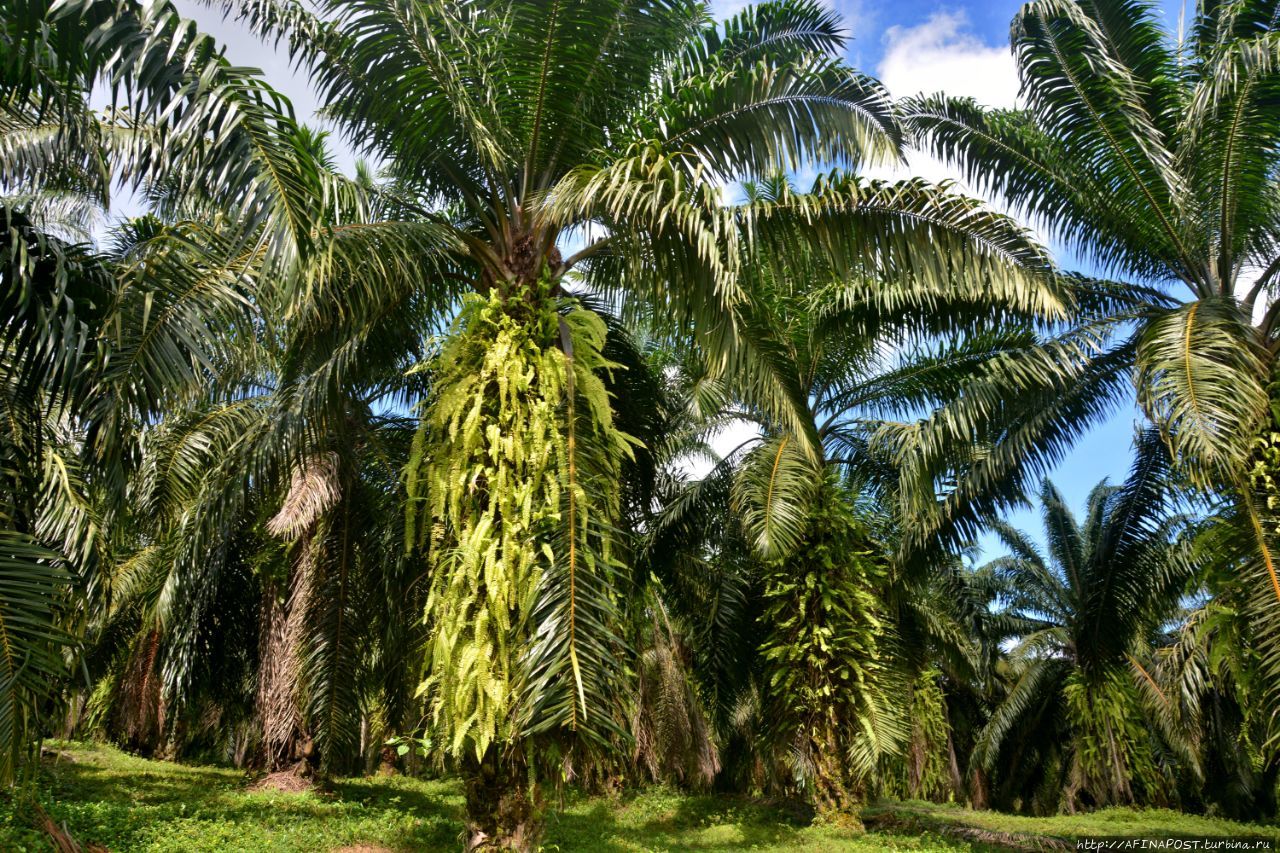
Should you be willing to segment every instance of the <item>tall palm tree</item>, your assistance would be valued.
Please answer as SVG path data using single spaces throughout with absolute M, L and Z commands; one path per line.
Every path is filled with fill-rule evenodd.
M 5 545 L 4 686 L 0 706 L 0 780 L 9 780 L 22 745 L 30 742 L 36 709 L 55 687 L 73 646 L 109 587 L 106 535 L 123 506 L 140 429 L 177 401 L 200 395 L 210 370 L 227 362 L 236 334 L 249 322 L 251 264 L 242 252 L 262 235 L 262 222 L 282 198 L 298 191 L 298 164 L 287 103 L 258 81 L 227 63 L 169 4 L 23 3 L 11 7 L 0 23 L 0 141 L 3 183 L 16 192 L 2 201 L 4 256 L 2 358 L 6 429 L 0 443 L 8 486 L 0 526 Z M 138 187 L 171 212 L 195 201 L 254 214 L 228 217 L 222 227 L 176 222 L 138 252 L 115 246 L 100 252 L 85 243 L 84 212 L 102 208 L 118 184 Z M 116 108 L 104 114 L 89 110 L 90 91 L 103 77 L 110 77 Z
M 1024 6 L 1012 23 L 1011 42 L 1022 81 L 1023 108 L 997 111 L 943 95 L 913 99 L 903 106 L 910 141 L 960 167 L 968 181 L 1008 203 L 1109 275 L 1123 278 L 1142 302 L 1116 316 L 1137 326 L 1098 357 L 1099 370 L 1117 362 L 1135 366 L 1138 400 L 1190 477 L 1202 485 L 1232 491 L 1239 506 L 1240 536 L 1253 540 L 1255 557 L 1247 564 L 1259 641 L 1265 648 L 1273 689 L 1280 689 L 1280 591 L 1272 520 L 1246 480 L 1258 435 L 1265 430 L 1280 345 L 1280 300 L 1275 299 L 1278 284 L 1276 152 L 1280 128 L 1280 67 L 1275 54 L 1280 5 L 1269 1 L 1201 2 L 1184 38 L 1176 42 L 1159 24 L 1156 3 L 1136 1 L 1037 0 Z
M 1064 311 L 1042 258 L 1008 222 L 923 184 L 895 192 L 838 179 L 822 192 L 724 206 L 718 184 L 773 174 L 813 160 L 847 165 L 897 156 L 898 130 L 883 88 L 835 60 L 844 39 L 832 14 L 810 2 L 768 3 L 714 27 L 699 2 L 322 3 L 317 17 L 290 3 L 246 2 L 235 8 L 262 32 L 287 38 L 350 143 L 383 163 L 388 195 L 399 201 L 381 217 L 329 221 L 332 241 L 350 234 L 376 234 L 376 256 L 416 257 L 417 274 L 388 269 L 347 286 L 319 264 L 301 264 L 298 287 L 317 306 L 332 298 L 333 310 L 314 315 L 339 341 L 391 321 L 404 301 L 448 306 L 456 324 L 421 369 L 432 387 L 409 469 L 411 539 L 431 574 L 428 698 L 434 742 L 469 768 L 468 801 L 474 843 L 527 844 L 531 811 L 524 797 L 529 771 L 572 757 L 583 762 L 618 734 L 619 647 L 615 641 L 618 497 L 611 482 L 635 445 L 617 426 L 606 388 L 605 329 L 594 313 L 576 306 L 573 294 L 586 290 L 652 305 L 664 321 L 691 328 L 721 369 L 752 371 L 766 408 L 803 431 L 798 392 L 744 332 L 742 280 L 753 240 L 814 247 L 843 262 L 941 287 L 969 273 L 1024 304 Z
M 1042 552 L 1027 535 L 1001 522 L 993 528 L 1010 552 L 978 570 L 1000 584 L 993 626 L 1011 641 L 1011 684 L 983 730 L 971 757 L 977 768 L 994 775 L 992 797 L 996 803 L 1038 812 L 1109 804 L 1164 802 L 1172 787 L 1172 772 L 1159 757 L 1179 745 L 1177 731 L 1143 701 L 1152 651 L 1167 621 L 1174 617 L 1192 574 L 1187 519 L 1167 509 L 1167 455 L 1156 432 L 1150 431 L 1139 438 L 1138 460 L 1123 486 L 1098 485 L 1090 494 L 1085 522 L 1075 520 L 1059 492 L 1046 479 L 1040 494 L 1047 552 Z
M 895 750 L 903 732 L 888 693 L 913 681 L 929 663 L 923 655 L 895 654 L 896 644 L 880 635 L 901 625 L 920 641 L 964 633 L 938 612 L 925 613 L 920 594 L 936 578 L 936 563 L 916 544 L 937 529 L 935 483 L 964 476 L 979 439 L 1028 429 L 1021 406 L 1011 405 L 985 420 L 956 423 L 948 412 L 967 387 L 1003 382 L 1006 397 L 1027 386 L 997 373 L 999 366 L 1038 345 L 1037 329 L 1054 327 L 1055 312 L 1043 305 L 1027 305 L 984 289 L 981 276 L 939 288 L 917 281 L 844 274 L 826 256 L 790 250 L 787 264 L 762 264 L 743 273 L 749 296 L 740 313 L 757 339 L 768 344 L 774 371 L 789 378 L 804 400 L 802 432 L 760 405 L 760 389 L 747 380 L 696 377 L 692 396 L 712 432 L 734 417 L 757 429 L 703 478 L 678 491 L 656 526 L 648 554 L 686 624 L 705 639 L 694 662 L 723 730 L 732 709 L 754 701 L 763 729 L 758 762 L 777 789 L 799 786 L 825 809 L 841 810 L 862 794 L 882 755 Z M 747 185 L 751 203 L 784 202 L 795 194 L 785 180 Z M 921 432 L 949 450 L 949 460 L 929 469 L 916 449 Z M 1034 262 L 1036 250 L 1006 222 L 1005 245 Z M 882 197 L 909 197 L 921 187 L 909 184 L 859 187 Z M 823 179 L 808 196 L 813 199 L 839 190 Z M 725 749 L 726 766 L 739 767 L 741 750 Z M 938 201 L 973 210 L 973 202 L 955 196 Z M 817 440 L 807 451 L 806 432 Z

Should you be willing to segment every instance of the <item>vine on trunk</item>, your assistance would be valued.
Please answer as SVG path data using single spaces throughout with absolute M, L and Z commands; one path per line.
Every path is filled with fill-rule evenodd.
M 872 551 L 869 535 L 858 522 L 838 486 L 828 480 L 815 503 L 804 550 L 774 563 L 766 583 L 763 621 L 768 633 L 761 649 L 765 664 L 766 737 L 782 748 L 773 753 L 787 755 L 791 779 L 785 784 L 812 797 L 820 813 L 848 814 L 864 799 L 866 782 L 883 752 L 896 746 L 900 733 L 882 693 L 886 675 L 877 638 L 885 629 L 875 585 L 884 572 L 883 560 Z
M 619 664 L 614 550 L 610 531 L 618 511 L 617 476 L 633 440 L 613 426 L 611 401 L 599 373 L 616 367 L 601 356 L 607 330 L 600 318 L 567 299 L 553 297 L 546 279 L 528 286 L 498 289 L 466 300 L 449 338 L 428 367 L 434 385 L 411 455 L 407 476 L 409 545 L 425 554 L 429 573 L 427 670 L 420 689 L 427 697 L 430 734 L 439 751 L 473 770 L 468 786 L 472 835 L 476 843 L 524 846 L 534 834 L 526 824 L 536 815 L 511 788 L 522 778 L 535 803 L 538 769 L 617 734 Z

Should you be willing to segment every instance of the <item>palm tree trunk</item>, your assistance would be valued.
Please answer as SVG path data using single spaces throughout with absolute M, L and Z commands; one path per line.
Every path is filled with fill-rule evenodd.
M 1271 819 L 1275 817 L 1278 809 L 1277 796 L 1280 791 L 1280 755 L 1273 754 L 1265 763 L 1259 776 L 1258 794 L 1254 818 L 1259 819 Z
M 288 596 L 282 598 L 274 588 L 268 588 L 264 595 L 259 662 L 259 680 L 256 700 L 257 714 L 262 726 L 262 759 L 267 771 L 276 771 L 291 765 L 298 759 L 301 745 L 306 739 L 298 694 L 299 676 L 298 651 L 310 590 L 310 564 L 312 547 L 310 541 L 304 541 L 294 572 L 292 587 Z
M 521 752 L 490 746 L 480 760 L 469 754 L 463 763 L 467 821 L 465 850 L 500 850 L 523 851 L 533 850 L 542 830 L 536 790 L 531 788 L 527 767 Z
M 305 729 L 299 692 L 301 683 L 300 656 L 313 595 L 316 562 L 320 547 L 316 540 L 317 527 L 323 515 L 335 505 L 341 493 L 338 483 L 338 456 L 334 453 L 314 454 L 293 471 L 288 493 L 281 509 L 266 525 L 269 532 L 295 544 L 287 593 L 270 585 L 264 592 L 264 606 L 260 647 L 259 683 L 256 703 L 263 734 L 262 753 L 267 770 L 279 770 L 306 756 L 309 734 Z
M 134 652 L 123 676 L 120 696 L 115 713 L 118 735 L 131 750 L 149 757 L 164 755 L 166 728 L 166 709 L 159 670 L 159 658 L 163 639 L 159 628 L 152 628 Z

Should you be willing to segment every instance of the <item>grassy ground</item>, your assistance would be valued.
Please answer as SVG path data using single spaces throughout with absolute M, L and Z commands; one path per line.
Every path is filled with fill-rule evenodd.
M 65 744 L 51 746 L 61 757 L 46 764 L 39 795 L 50 816 L 82 843 L 97 842 L 115 853 L 138 851 L 339 851 L 360 852 L 457 850 L 462 802 L 457 783 L 397 777 L 338 781 L 329 792 L 287 793 L 251 790 L 244 773 L 220 768 L 183 766 L 140 759 L 103 745 Z M 1278 830 L 1165 812 L 1113 810 L 1086 816 L 1032 819 L 916 803 L 874 807 L 868 811 L 870 833 L 804 824 L 785 812 L 747 799 L 686 795 L 664 789 L 653 789 L 619 799 L 579 799 L 550 816 L 544 850 L 551 851 L 853 851 L 936 851 L 1008 849 L 992 845 L 993 840 L 1014 840 L 1031 847 L 1080 834 L 1147 835 L 1166 833 L 1220 836 L 1253 833 L 1277 838 Z M 0 851 L 50 851 L 46 836 L 28 827 L 28 818 L 0 801 Z
M 1280 850 L 1280 826 L 1243 823 L 1162 809 L 1110 808 L 1088 813 L 1047 817 L 1028 817 L 989 811 L 976 811 L 957 806 L 911 801 L 875 804 L 867 808 L 862 816 L 869 827 L 895 831 L 940 833 L 952 838 L 981 839 L 1027 849 L 1075 849 L 1076 838 L 1091 836 L 1142 838 L 1233 838 L 1245 837 L 1271 840 Z

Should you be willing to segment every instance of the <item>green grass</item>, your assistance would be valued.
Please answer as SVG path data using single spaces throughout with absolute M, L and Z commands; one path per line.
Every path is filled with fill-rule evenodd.
M 418 850 L 447 849 L 455 844 L 462 799 L 456 784 L 393 777 L 364 780 L 342 780 L 334 785 L 332 794 L 249 791 L 246 774 L 232 769 L 187 766 L 138 758 L 108 746 L 85 744 L 52 745 L 63 757 L 47 765 L 40 787 L 41 802 L 55 822 L 63 824 L 80 843 L 97 842 L 115 853 L 133 851 L 321 851 L 359 843 Z M 44 851 L 51 848 L 41 834 L 27 828 L 24 817 L 7 812 L 0 819 L 0 851 Z
M 1271 839 L 1280 847 L 1280 826 L 1244 823 L 1163 809 L 1138 809 L 1114 807 L 1086 813 L 1045 817 L 1029 817 L 916 801 L 877 804 L 866 808 L 863 817 L 869 826 L 891 827 L 899 831 L 926 831 L 973 837 L 999 837 L 1012 841 L 1020 841 L 1031 847 L 1054 841 L 1072 842 L 1081 836 L 1102 836 L 1137 838 L 1168 837 L 1195 837 L 1224 838 L 1245 836 Z
M 105 745 L 51 744 L 61 757 L 45 763 L 38 794 L 49 814 L 81 843 L 97 842 L 115 853 L 138 851 L 330 851 L 362 846 L 364 852 L 458 849 L 462 799 L 457 782 L 391 778 L 339 780 L 328 792 L 285 793 L 250 790 L 246 774 L 231 769 L 187 766 L 136 758 Z M 786 809 L 742 797 L 693 796 L 660 787 L 617 798 L 570 798 L 563 809 L 549 814 L 545 851 L 868 851 L 992 851 L 992 840 L 1060 839 L 1082 834 L 1131 835 L 1280 835 L 1277 830 L 1162 811 L 1109 810 L 1089 815 L 1030 819 L 916 802 L 873 807 L 866 812 L 872 832 L 812 824 Z M 0 802 L 0 851 L 48 851 L 49 840 L 29 826 L 29 817 Z
M 590 798 L 571 803 L 562 812 L 549 815 L 544 850 L 614 853 L 648 851 L 829 851 L 965 851 L 990 849 L 947 838 L 929 831 L 907 833 L 895 832 L 871 834 L 830 825 L 815 825 L 790 811 L 744 797 L 686 794 L 669 789 L 655 788 L 616 799 Z

